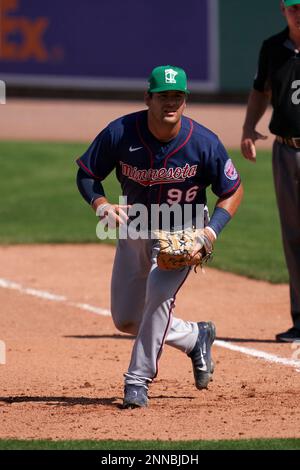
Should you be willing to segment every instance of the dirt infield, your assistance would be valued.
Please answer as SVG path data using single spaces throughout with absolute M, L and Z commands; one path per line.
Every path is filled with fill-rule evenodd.
M 6 139 L 23 140 L 91 141 L 107 123 L 119 116 L 145 108 L 142 103 L 134 102 L 109 102 L 77 101 L 77 102 L 57 100 L 13 100 L 9 100 L 5 106 L 1 106 L 0 121 L 0 140 Z M 240 142 L 241 128 L 245 113 L 245 106 L 239 105 L 226 106 L 214 105 L 188 104 L 186 114 L 218 134 L 224 144 L 229 148 L 238 147 Z M 269 136 L 268 140 L 259 142 L 259 148 L 271 148 L 272 138 L 268 131 L 268 124 L 270 117 L 269 109 L 259 125 L 261 132 Z
M 187 320 L 213 320 L 217 326 L 217 335 L 221 345 L 213 346 L 216 365 L 215 377 L 208 390 L 199 392 L 194 387 L 190 360 L 183 354 L 169 347 L 165 347 L 158 378 L 150 388 L 150 407 L 145 410 L 120 410 L 123 393 L 123 374 L 127 367 L 133 339 L 117 332 L 110 317 L 83 310 L 82 303 L 108 310 L 110 273 L 115 248 L 98 245 L 13 246 L 0 248 L 1 266 L 0 270 L 1 338 L 6 343 L 7 363 L 0 366 L 1 381 L 0 404 L 0 438 L 99 439 L 148 439 L 171 440 L 270 437 L 299 437 L 300 410 L 298 404 L 300 388 L 300 373 L 295 367 L 252 357 L 240 351 L 231 351 L 221 346 L 223 341 L 232 345 L 265 352 L 290 361 L 295 351 L 287 344 L 278 344 L 273 339 L 275 333 L 288 325 L 288 288 L 284 285 L 271 285 L 208 269 L 206 275 L 192 273 L 178 296 L 175 312 Z M 49 298 L 51 293 L 65 298 Z
M 157 379 L 150 388 L 150 407 L 145 410 L 122 410 L 123 375 L 128 365 L 133 338 L 118 333 L 107 313 L 110 305 L 109 287 L 114 248 L 97 244 L 83 245 L 0 246 L 0 299 L 1 305 L 0 344 L 6 348 L 6 364 L 0 364 L 0 438 L 51 439 L 147 439 L 156 440 L 227 439 L 300 436 L 300 410 L 298 405 L 300 388 L 300 373 L 294 359 L 300 359 L 300 351 L 287 344 L 279 344 L 274 341 L 274 334 L 288 327 L 290 322 L 289 314 L 288 285 L 271 285 L 208 269 L 205 275 L 192 273 L 178 295 L 175 314 L 189 320 L 212 320 L 216 323 L 218 340 L 213 351 L 216 364 L 215 378 L 207 391 L 197 391 L 194 386 L 190 360 L 184 354 L 165 346 Z M 107 122 L 122 114 L 142 108 L 138 103 L 108 103 L 10 100 L 0 111 L 0 139 L 90 141 Z M 228 147 L 238 147 L 244 110 L 242 106 L 225 107 L 190 105 L 188 114 L 216 132 Z M 262 132 L 267 130 L 268 113 L 259 127 Z M 260 146 L 270 147 L 272 142 L 270 138 Z

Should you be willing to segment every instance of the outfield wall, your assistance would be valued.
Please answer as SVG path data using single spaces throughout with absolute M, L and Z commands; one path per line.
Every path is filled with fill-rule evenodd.
M 285 28 L 286 24 L 279 7 L 281 0 L 253 0 L 249 2 L 237 0 L 219 0 L 219 7 L 220 29 L 219 33 L 220 43 L 220 62 L 219 66 L 220 72 L 220 91 L 234 92 L 247 90 L 251 86 L 256 70 L 259 50 L 263 40 Z
M 264 37 L 268 36 L 284 26 L 277 1 L 271 0 L 244 2 L 237 0 L 188 0 L 183 4 L 181 0 L 80 0 L 53 0 L 47 3 L 36 0 L 0 0 L 0 79 L 5 81 L 8 86 L 24 86 L 62 88 L 66 87 L 108 90 L 144 90 L 148 74 L 154 66 L 164 63 L 180 65 L 187 70 L 192 91 L 210 93 L 247 91 L 255 72 L 259 45 Z

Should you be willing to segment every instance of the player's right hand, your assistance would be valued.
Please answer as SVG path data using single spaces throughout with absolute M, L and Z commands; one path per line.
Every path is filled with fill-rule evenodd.
M 122 224 L 126 224 L 128 218 L 128 209 L 132 206 L 128 205 L 121 205 L 106 203 L 99 205 L 95 214 L 99 217 L 100 221 L 108 225 L 109 228 L 115 228 Z
M 241 144 L 241 151 L 244 157 L 249 160 L 253 162 L 256 162 L 256 151 L 255 142 L 258 140 L 265 140 L 269 137 L 261 134 L 255 130 L 244 130 L 242 137 Z

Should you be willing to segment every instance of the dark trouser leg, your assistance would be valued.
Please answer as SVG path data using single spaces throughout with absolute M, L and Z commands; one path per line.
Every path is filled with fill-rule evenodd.
M 296 328 L 300 329 L 300 150 L 296 150 L 275 141 L 273 148 L 273 171 L 275 188 L 280 218 L 283 244 L 286 261 L 289 274 L 290 286 L 291 313 L 293 324 Z

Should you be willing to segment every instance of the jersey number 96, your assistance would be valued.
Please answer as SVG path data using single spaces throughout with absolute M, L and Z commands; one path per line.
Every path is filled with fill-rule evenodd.
M 173 188 L 168 191 L 168 197 L 167 201 L 170 205 L 174 204 L 185 203 L 191 203 L 196 197 L 198 192 L 199 186 L 194 186 L 187 190 L 188 191 L 184 191 L 177 189 Z

